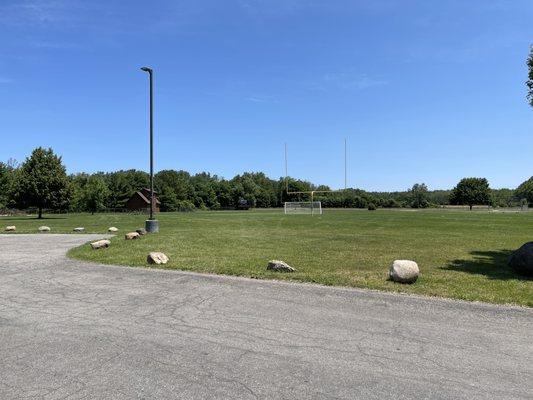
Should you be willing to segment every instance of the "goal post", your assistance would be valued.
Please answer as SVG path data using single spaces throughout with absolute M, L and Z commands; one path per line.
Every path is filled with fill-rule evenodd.
M 322 215 L 322 206 L 320 201 L 301 201 L 297 202 L 284 202 L 284 214 L 308 214 L 315 215 L 315 214 Z

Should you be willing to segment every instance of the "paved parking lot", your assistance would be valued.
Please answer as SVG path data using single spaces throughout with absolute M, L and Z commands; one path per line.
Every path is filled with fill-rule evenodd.
M 68 249 L 96 237 L 89 235 L 44 235 L 0 235 L 0 399 L 81 399 L 416 399 L 531 399 L 533 391 L 533 310 L 364 291 L 157 270 L 95 265 L 67 259 L 65 255 Z

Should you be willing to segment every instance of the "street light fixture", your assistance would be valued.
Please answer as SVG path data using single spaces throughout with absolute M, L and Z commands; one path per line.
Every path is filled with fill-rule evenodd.
M 155 198 L 154 195 L 153 172 L 153 70 L 148 67 L 142 67 L 141 70 L 149 74 L 150 96 L 150 110 L 149 114 L 150 124 L 150 214 L 149 218 L 145 223 L 146 231 L 153 233 L 159 231 L 159 226 L 158 221 L 154 219 L 154 202 Z

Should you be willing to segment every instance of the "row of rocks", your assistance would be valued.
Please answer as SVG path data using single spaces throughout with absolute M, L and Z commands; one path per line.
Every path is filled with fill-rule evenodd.
M 51 231 L 51 228 L 47 226 L 41 226 L 37 229 L 41 232 L 46 232 Z M 16 226 L 12 225 L 14 226 L 6 226 L 5 229 L 6 232 L 15 232 L 16 230 Z M 77 227 L 72 230 L 75 232 L 84 232 L 86 228 L 82 227 Z M 107 232 L 111 232 L 113 233 L 118 231 L 118 228 L 114 227 L 110 227 Z
M 169 257 L 161 252 L 150 252 L 147 256 L 147 262 L 150 264 L 155 264 L 159 265 L 168 263 Z M 125 234 L 125 240 L 133 240 L 137 239 L 142 236 L 147 234 L 147 232 L 144 228 L 140 228 L 133 232 L 129 232 Z M 105 239 L 90 243 L 92 249 L 96 250 L 110 247 L 111 241 L 106 239 Z M 119 230 L 114 227 L 109 228 L 109 232 L 115 232 Z
M 411 284 L 417 280 L 419 275 L 419 269 L 416 262 L 409 260 L 395 260 L 389 270 L 389 276 L 392 281 Z M 272 260 L 268 262 L 267 270 L 278 272 L 294 272 L 297 270 L 286 263 L 286 262 L 278 260 Z

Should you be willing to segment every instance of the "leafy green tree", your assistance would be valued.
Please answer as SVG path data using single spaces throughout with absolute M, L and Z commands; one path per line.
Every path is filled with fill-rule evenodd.
M 154 175 L 154 184 L 156 188 L 159 192 L 162 192 L 165 186 L 172 189 L 178 200 L 184 200 L 190 198 L 193 190 L 190 180 L 191 180 L 190 174 L 186 171 L 162 170 Z
M 93 213 L 104 210 L 107 206 L 107 202 L 110 192 L 106 182 L 102 176 L 96 175 L 92 175 L 87 181 L 82 193 L 82 204 L 84 205 L 84 209 Z
M 12 171 L 8 165 L 4 163 L 0 162 L 0 210 L 5 208 L 8 206 L 11 188 L 12 175 Z
M 173 189 L 169 186 L 163 186 L 159 193 L 159 200 L 161 203 L 161 211 L 178 211 L 179 201 L 180 201 L 177 197 Z
M 416 183 L 410 190 L 410 203 L 412 208 L 426 208 L 429 206 L 428 195 L 428 190 L 427 186 L 423 183 L 420 184 Z
M 136 191 L 149 186 L 149 174 L 145 172 L 136 170 L 121 170 L 106 174 L 105 175 L 106 182 L 111 193 L 110 194 L 107 206 L 113 209 L 123 209 L 126 203 Z
M 491 194 L 492 200 L 494 205 L 500 207 L 507 207 L 516 206 L 520 205 L 519 199 L 515 199 L 515 191 L 508 189 L 492 189 Z
M 527 89 L 527 98 L 532 108 L 533 106 L 533 46 L 531 46 L 531 48 L 529 52 L 529 57 L 527 58 L 528 76 L 528 80 L 526 81 Z
M 450 204 L 463 205 L 468 205 L 472 211 L 473 205 L 488 205 L 492 202 L 489 184 L 486 178 L 463 178 L 452 191 L 450 198 Z
M 59 209 L 68 207 L 70 196 L 69 184 L 65 169 L 59 156 L 55 155 L 52 149 L 45 149 L 40 147 L 32 151 L 31 156 L 27 158 L 20 168 L 17 178 L 16 191 L 16 200 L 18 205 L 24 207 L 38 207 L 38 218 L 42 218 L 42 212 L 43 208 Z
M 515 191 L 515 197 L 519 199 L 526 199 L 530 206 L 533 206 L 533 176 L 521 184 L 519 186 Z

